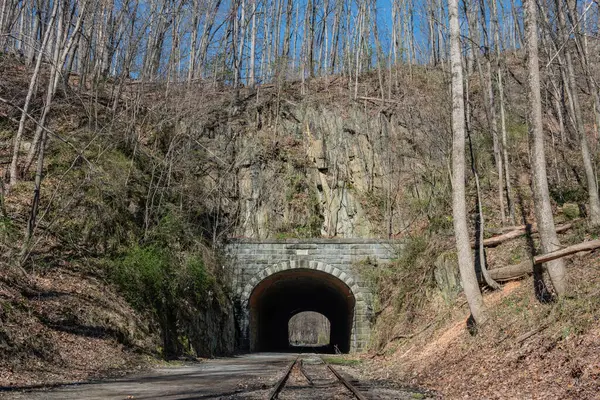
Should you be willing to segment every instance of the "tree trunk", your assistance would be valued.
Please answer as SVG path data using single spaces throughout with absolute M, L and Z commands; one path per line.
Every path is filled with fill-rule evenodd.
M 458 12 L 458 0 L 449 0 L 448 5 L 450 24 L 451 47 L 452 85 L 452 102 L 453 106 L 452 121 L 453 134 L 452 147 L 452 169 L 453 186 L 452 190 L 453 200 L 453 219 L 459 267 L 463 286 L 474 322 L 481 325 L 486 319 L 483 299 L 479 287 L 473 263 L 473 258 L 470 246 L 467 219 L 465 191 L 465 122 L 463 80 L 461 54 L 460 31 Z
M 30 215 L 28 220 L 25 240 L 23 244 L 22 255 L 23 256 L 27 255 L 28 248 L 36 226 L 41 191 L 41 187 L 43 172 L 44 157 L 47 134 L 44 129 L 42 136 L 38 157 L 34 188 L 34 192 Z
M 551 252 L 560 248 L 560 242 L 557 238 L 549 195 L 546 166 L 541 101 L 538 50 L 537 5 L 535 0 L 525 0 L 526 27 L 529 94 L 529 131 L 531 151 L 531 169 L 533 184 L 533 193 L 535 213 L 541 240 L 541 250 L 543 254 Z M 548 263 L 546 267 L 557 296 L 564 296 L 567 290 L 566 273 L 563 260 L 556 260 Z
M 480 270 L 486 284 L 493 289 L 500 289 L 500 285 L 491 277 L 487 269 L 484 242 L 484 229 L 485 225 L 484 220 L 484 216 L 482 202 L 482 197 L 478 173 L 475 164 L 475 159 L 470 134 L 469 135 L 469 145 L 471 156 L 471 167 L 475 179 L 477 199 L 478 219 L 478 226 L 476 239 L 475 241 L 477 252 Z
M 255 86 L 255 67 L 256 47 L 257 25 L 256 17 L 257 7 L 256 0 L 252 0 L 251 34 L 250 51 L 250 60 L 248 76 L 248 84 L 251 88 Z
M 493 144 L 493 152 L 495 165 L 498 178 L 497 186 L 498 192 L 498 199 L 502 224 L 505 224 L 506 218 L 504 203 L 504 189 L 503 176 L 504 172 L 503 163 L 498 135 L 498 128 L 492 79 L 491 61 L 490 60 L 491 54 L 489 50 L 492 42 L 489 38 L 487 26 L 487 17 L 485 11 L 485 4 L 483 0 L 479 0 L 480 16 L 480 21 L 483 34 L 483 43 L 485 51 L 483 59 L 486 67 L 485 74 L 482 70 L 481 60 L 480 56 L 476 58 L 478 71 L 482 87 L 486 87 L 483 95 L 485 106 L 487 123 L 491 133 Z
M 316 0 L 308 0 L 307 11 L 310 4 L 310 21 L 309 28 L 308 51 L 308 57 L 309 73 L 311 78 L 315 76 L 315 72 L 314 63 L 315 59 L 314 54 L 314 47 L 316 23 Z
M 336 3 L 335 10 L 334 19 L 332 31 L 332 42 L 330 52 L 330 64 L 329 73 L 334 75 L 336 67 L 338 49 L 338 45 L 340 32 L 340 24 L 341 16 L 343 9 L 343 2 Z
M 600 226 L 600 198 L 598 192 L 598 187 L 594 172 L 592 158 L 590 152 L 581 109 L 571 52 L 567 45 L 570 36 L 567 32 L 564 9 L 564 5 L 560 0 L 556 0 L 556 5 L 559 22 L 559 29 L 563 42 L 564 40 L 563 48 L 565 59 L 566 72 L 568 80 L 566 84 L 569 88 L 571 109 L 573 110 L 574 123 L 578 138 L 580 143 L 580 147 L 587 184 L 589 203 L 589 219 L 592 226 Z
M 505 107 L 504 90 L 501 62 L 502 56 L 500 42 L 500 26 L 498 17 L 497 0 L 491 0 L 492 27 L 494 31 L 494 38 L 496 53 L 496 71 L 498 88 L 500 116 L 501 130 L 501 147 L 504 170 L 505 195 L 506 197 L 510 223 L 514 225 L 515 221 L 514 205 L 512 199 L 510 177 L 510 171 L 508 155 Z
M 43 41 L 38 52 L 35 68 L 30 80 L 29 88 L 26 97 L 16 136 L 15 135 L 13 154 L 10 169 L 10 179 L 9 184 L 6 189 L 6 193 L 17 182 L 18 176 L 18 161 L 21 145 L 22 136 L 25 128 L 25 122 L 28 116 L 29 108 L 35 89 L 37 83 L 37 79 L 40 69 L 44 52 L 50 37 L 53 34 L 51 33 L 58 10 L 58 5 L 59 1 L 55 1 L 53 6 L 52 13 L 45 32 L 44 35 Z
M 193 0 L 192 3 L 193 10 L 192 21 L 192 31 L 190 35 L 190 52 L 188 64 L 188 68 L 187 81 L 189 87 L 193 79 L 196 63 L 197 46 L 196 46 L 198 34 L 199 20 L 199 0 Z
M 300 7 L 299 2 L 296 3 L 295 22 L 292 37 L 293 37 L 291 54 L 293 55 L 292 60 L 292 69 L 295 73 L 296 69 L 296 61 L 298 58 L 297 51 L 298 33 L 300 25 Z
M 290 55 L 290 43 L 291 39 L 290 35 L 292 23 L 293 4 L 292 0 L 287 0 L 286 6 L 285 19 L 284 38 L 283 47 L 283 51 L 282 55 L 286 58 L 285 62 L 288 63 L 289 61 L 288 59 Z
M 46 100 L 42 110 L 42 114 L 38 122 L 33 140 L 23 168 L 23 173 L 27 173 L 35 157 L 36 153 L 39 149 L 44 127 L 62 74 L 63 68 L 79 34 L 79 31 L 84 18 L 87 4 L 87 0 L 85 0 L 82 5 L 80 11 L 77 21 L 71 35 L 68 39 L 57 36 L 55 51 L 50 73 L 46 96 Z M 57 35 L 62 34 L 61 29 L 57 29 Z M 63 33 L 68 34 L 68 29 Z M 64 46 L 59 45 L 64 42 Z
M 511 10 L 512 17 L 514 26 L 514 44 L 513 48 L 516 50 L 518 48 L 523 48 L 524 40 L 519 21 L 520 20 L 517 13 L 517 8 L 515 4 L 515 0 L 510 0 Z

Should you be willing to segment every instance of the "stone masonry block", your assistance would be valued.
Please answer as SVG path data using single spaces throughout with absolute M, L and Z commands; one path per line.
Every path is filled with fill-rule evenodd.
M 348 274 L 345 273 L 347 272 L 342 271 L 339 276 L 340 279 L 346 283 L 346 281 L 348 278 Z
M 318 245 L 316 244 L 302 243 L 292 243 L 294 244 L 289 244 L 285 246 L 285 249 L 311 249 L 318 250 Z
M 240 296 L 242 302 L 247 301 L 258 283 L 268 276 L 294 268 L 315 269 L 337 277 L 348 285 L 355 297 L 355 319 L 351 342 L 352 352 L 365 348 L 368 344 L 370 333 L 371 294 L 363 279 L 356 271 L 353 264 L 368 258 L 381 264 L 389 261 L 401 247 L 401 244 L 384 240 L 352 238 L 323 239 L 254 240 L 250 239 L 233 239 L 225 245 L 224 250 L 227 256 L 226 265 L 233 274 L 231 289 Z M 247 326 L 239 326 L 243 333 L 249 328 Z M 248 323 L 246 318 L 242 325 Z M 247 302 L 242 307 L 248 307 Z

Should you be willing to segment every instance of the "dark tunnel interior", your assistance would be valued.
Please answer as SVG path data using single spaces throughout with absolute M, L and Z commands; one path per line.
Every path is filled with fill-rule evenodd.
M 289 320 L 295 315 L 304 311 L 313 311 L 323 314 L 330 322 L 330 340 L 331 350 L 335 346 L 343 353 L 349 352 L 355 302 L 355 298 L 350 289 L 343 281 L 332 275 L 318 270 L 306 269 L 291 269 L 274 274 L 266 278 L 255 287 L 249 299 L 250 315 L 250 351 L 283 351 L 290 350 L 288 325 Z

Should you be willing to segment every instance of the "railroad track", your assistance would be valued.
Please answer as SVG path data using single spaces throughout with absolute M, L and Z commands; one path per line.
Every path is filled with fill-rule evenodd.
M 368 400 L 355 386 L 346 379 L 332 366 L 321 357 L 313 355 L 307 358 L 299 356 L 287 365 L 284 374 L 272 389 L 269 396 L 269 400 L 285 398 L 296 399 L 307 398 L 333 398 L 332 392 L 337 392 L 336 398 L 343 398 L 363 400 Z M 296 380 L 305 380 L 300 384 L 290 385 L 286 385 L 295 371 Z

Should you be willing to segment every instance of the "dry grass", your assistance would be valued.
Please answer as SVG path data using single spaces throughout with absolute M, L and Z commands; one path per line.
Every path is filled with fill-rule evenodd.
M 394 345 L 383 357 L 374 357 L 365 368 L 374 377 L 386 377 L 403 382 L 435 389 L 448 398 L 461 398 L 465 397 L 499 399 L 528 398 L 561 399 L 597 399 L 600 392 L 600 260 L 597 253 L 571 259 L 568 263 L 572 287 L 571 296 L 551 304 L 540 304 L 535 297 L 532 278 L 506 284 L 501 292 L 490 293 L 484 296 L 490 317 L 487 323 L 476 336 L 470 336 L 465 327 L 468 311 L 463 299 L 463 306 L 438 309 L 437 313 L 446 312 L 445 322 L 431 328 L 424 333 Z
M 142 364 L 141 354 L 134 351 L 149 352 L 157 347 L 157 337 L 149 333 L 149 327 L 138 316 L 111 288 L 92 276 L 75 272 L 76 266 L 70 265 L 56 268 L 43 274 L 32 273 L 27 280 L 20 276 L 17 282 L 7 267 L 0 277 L 0 367 L 0 387 L 17 387 L 80 381 L 124 372 Z

